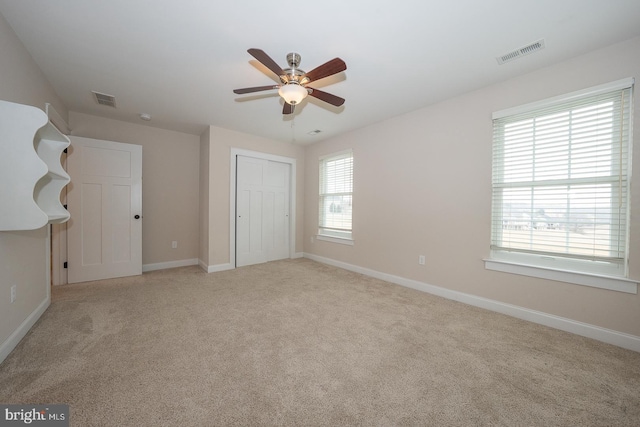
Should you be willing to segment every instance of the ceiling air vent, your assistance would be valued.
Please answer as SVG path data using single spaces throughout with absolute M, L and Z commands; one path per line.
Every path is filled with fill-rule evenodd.
M 517 59 L 521 57 L 538 51 L 544 48 L 545 44 L 544 39 L 540 39 L 540 40 L 500 56 L 496 58 L 498 63 L 501 64 Z
M 113 108 L 117 108 L 116 107 L 115 97 L 111 95 L 106 94 L 93 91 L 92 91 L 98 104 L 108 106 Z

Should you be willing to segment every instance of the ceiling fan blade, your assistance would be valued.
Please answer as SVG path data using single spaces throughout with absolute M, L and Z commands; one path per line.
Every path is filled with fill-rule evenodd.
M 292 105 L 286 102 L 285 101 L 282 114 L 293 114 L 293 113 L 295 109 L 295 105 Z
M 237 94 L 243 94 L 256 92 L 274 89 L 278 89 L 280 85 L 271 85 L 267 86 L 263 86 L 246 88 L 237 89 L 234 89 L 233 92 Z
M 317 89 L 307 87 L 307 89 L 310 89 L 309 95 L 321 100 L 330 104 L 338 107 L 344 105 L 345 99 L 329 93 L 321 91 Z
M 315 81 L 332 75 L 346 70 L 346 64 L 341 58 L 335 58 L 319 66 L 304 75 L 311 81 Z
M 266 53 L 260 49 L 250 48 L 252 49 L 248 49 L 248 53 L 250 54 L 265 66 L 277 75 L 279 76 L 285 74 L 281 67 L 270 57 Z

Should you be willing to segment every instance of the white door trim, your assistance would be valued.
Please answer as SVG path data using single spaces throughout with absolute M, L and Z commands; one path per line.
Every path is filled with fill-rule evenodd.
M 296 159 L 254 151 L 235 148 L 232 147 L 230 157 L 230 239 L 229 262 L 231 269 L 235 269 L 236 263 L 236 165 L 236 159 L 238 155 L 277 162 L 286 163 L 290 165 L 290 196 L 289 200 L 290 214 L 290 227 L 289 234 L 290 258 L 295 258 L 296 226 Z

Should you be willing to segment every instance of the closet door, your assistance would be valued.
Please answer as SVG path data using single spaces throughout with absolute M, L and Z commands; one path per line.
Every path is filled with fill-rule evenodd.
M 72 218 L 68 225 L 68 282 L 72 283 L 118 277 L 137 275 L 142 273 L 142 146 L 72 136 L 67 162 L 68 170 L 72 182 L 67 195 L 68 208 Z
M 237 188 L 236 197 L 236 266 L 243 266 L 281 259 L 290 258 L 289 241 L 290 218 L 289 213 L 290 180 L 291 168 L 289 164 L 237 155 L 236 182 Z

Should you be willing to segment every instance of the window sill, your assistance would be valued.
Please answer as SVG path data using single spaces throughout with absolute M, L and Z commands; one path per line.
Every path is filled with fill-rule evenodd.
M 350 239 L 334 237 L 330 236 L 320 235 L 316 235 L 316 239 L 318 240 L 336 243 L 340 244 L 353 246 L 354 244 L 354 240 Z
M 492 259 L 484 259 L 485 265 L 485 269 L 539 278 L 564 282 L 634 294 L 637 294 L 637 281 L 616 277 L 595 275 L 563 270 L 553 269 Z

